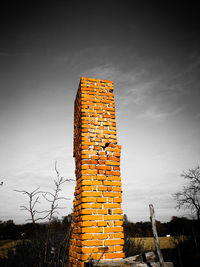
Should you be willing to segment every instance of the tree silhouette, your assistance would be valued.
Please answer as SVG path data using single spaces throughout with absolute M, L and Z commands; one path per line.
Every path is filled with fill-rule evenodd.
M 197 168 L 189 169 L 188 171 L 184 171 L 181 175 L 183 178 L 187 180 L 186 186 L 185 184 L 182 189 L 174 194 L 174 197 L 177 202 L 176 208 L 180 209 L 181 208 L 190 209 L 190 211 L 196 215 L 198 221 L 200 221 L 200 166 L 195 167 Z
M 58 223 L 60 224 L 56 219 L 55 215 L 59 214 L 59 210 L 65 207 L 60 207 L 59 202 L 61 200 L 70 200 L 66 197 L 62 197 L 58 194 L 62 191 L 62 185 L 67 182 L 73 181 L 73 179 L 67 179 L 61 176 L 59 172 L 56 163 L 55 164 L 56 177 L 54 180 L 54 188 L 53 192 L 47 191 L 48 192 L 40 191 L 39 187 L 31 192 L 24 190 L 14 190 L 28 197 L 28 204 L 20 206 L 22 210 L 24 210 L 28 212 L 31 217 L 27 220 L 32 222 L 35 232 L 35 241 L 33 247 L 38 257 L 38 266 L 64 266 L 67 256 L 66 252 L 71 231 L 71 225 L 58 241 L 55 235 L 55 229 Z M 38 207 L 41 198 L 49 203 L 49 208 L 45 210 L 39 210 Z M 47 220 L 45 231 L 41 232 L 38 226 L 37 222 L 45 220 Z

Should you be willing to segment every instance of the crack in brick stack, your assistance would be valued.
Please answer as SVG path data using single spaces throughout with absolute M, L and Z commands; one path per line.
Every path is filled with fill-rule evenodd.
M 123 218 L 121 206 L 122 196 L 120 170 L 120 158 L 121 146 L 117 144 L 115 112 L 115 107 L 112 81 L 87 78 L 82 77 L 80 83 L 75 101 L 75 105 L 74 110 L 75 114 L 74 119 L 74 153 L 76 169 L 75 171 L 76 177 L 75 197 L 74 202 L 74 219 L 72 227 L 72 233 L 70 241 L 69 258 L 70 266 L 84 266 L 84 262 L 88 260 L 102 260 L 121 259 L 124 257 L 123 248 L 124 241 L 123 226 Z

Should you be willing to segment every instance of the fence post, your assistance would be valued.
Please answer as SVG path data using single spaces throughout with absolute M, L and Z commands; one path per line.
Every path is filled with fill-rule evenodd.
M 150 217 L 152 224 L 153 235 L 154 237 L 155 246 L 159 260 L 160 264 L 161 267 L 164 267 L 164 262 L 161 250 L 160 249 L 159 243 L 158 236 L 156 228 L 155 214 L 153 205 L 151 204 L 149 204 L 150 213 Z

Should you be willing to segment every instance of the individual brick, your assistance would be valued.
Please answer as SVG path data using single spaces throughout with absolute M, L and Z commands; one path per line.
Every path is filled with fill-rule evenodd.
M 124 258 L 124 253 L 109 253 L 105 255 L 105 259 L 117 259 Z
M 108 238 L 108 234 L 98 234 L 98 239 L 107 239 Z
M 84 227 L 82 228 L 81 229 L 81 233 L 103 233 L 103 228 L 99 227 L 92 228 Z
M 107 233 L 121 232 L 123 232 L 123 227 L 106 227 L 105 229 L 104 227 L 104 232 Z
M 122 239 L 114 239 L 112 240 L 105 240 L 104 243 L 105 246 L 114 245 L 123 245 L 124 244 L 124 240 Z
M 94 240 L 96 241 L 90 240 L 86 240 L 88 241 L 81 241 L 81 245 L 84 246 L 102 246 L 103 245 L 103 241 L 99 240 Z
M 96 225 L 101 226 L 107 226 L 107 222 L 105 221 L 100 221 L 96 223 L 98 224 Z

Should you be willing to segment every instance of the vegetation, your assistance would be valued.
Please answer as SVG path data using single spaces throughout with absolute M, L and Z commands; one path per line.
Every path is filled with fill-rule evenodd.
M 198 222 L 195 220 L 191 220 L 184 217 L 179 217 L 173 216 L 171 220 L 172 221 L 170 221 L 166 223 L 161 223 L 160 221 L 156 221 L 156 226 L 158 234 L 159 237 L 163 237 L 167 235 L 173 236 L 190 235 L 191 231 L 196 232 L 198 232 Z M 126 236 L 129 237 L 153 237 L 151 222 L 137 222 L 135 223 L 128 221 L 124 224 L 124 231 Z
M 200 258 L 200 231 L 199 222 L 196 220 L 190 220 L 184 217 L 179 218 L 174 216 L 171 221 L 166 223 L 162 223 L 158 221 L 156 223 L 159 239 L 160 246 L 165 261 L 171 261 L 174 263 L 174 267 L 186 267 L 191 266 L 191 262 L 194 266 L 198 266 Z M 132 256 L 138 254 L 142 254 L 147 251 L 154 250 L 155 248 L 154 242 L 153 235 L 150 222 L 139 222 L 135 223 L 128 221 L 127 216 L 125 216 L 124 224 L 125 240 L 124 250 L 126 257 Z
M 166 223 L 157 222 L 157 228 L 159 232 L 159 240 L 165 261 L 173 261 L 175 267 L 186 267 L 190 266 L 187 257 L 194 262 L 198 263 L 200 240 L 200 229 L 197 220 L 190 220 L 186 218 L 172 217 L 171 221 Z M 38 263 L 42 260 L 38 258 L 37 250 L 35 244 L 35 227 L 32 222 L 22 225 L 15 225 L 13 221 L 9 221 L 7 222 L 0 222 L 1 241 L 0 242 L 0 266 L 39 266 Z M 127 220 L 124 224 L 125 240 L 124 250 L 127 257 L 145 252 L 154 249 L 154 243 L 152 235 L 151 224 L 148 222 L 140 222 L 134 223 Z M 70 215 L 63 218 L 61 221 L 54 217 L 51 224 L 51 241 L 55 244 L 55 248 L 60 246 L 57 245 L 62 242 L 63 238 L 70 228 L 71 215 Z M 48 224 L 37 223 L 37 229 L 40 236 L 46 236 L 48 228 Z M 62 247 L 60 251 L 60 255 L 65 254 L 67 257 L 67 251 Z M 55 262 L 48 266 L 61 266 L 62 262 Z M 52 259 L 53 251 L 49 255 L 49 260 Z M 167 233 L 171 237 L 166 237 Z M 5 258 L 5 253 L 7 253 L 7 258 Z M 15 244 L 13 240 L 17 240 Z
M 197 168 L 190 169 L 182 174 L 181 176 L 187 181 L 186 185 L 183 186 L 182 190 L 181 190 L 176 193 L 175 193 L 174 197 L 177 202 L 177 207 L 178 209 L 182 208 L 189 209 L 192 213 L 196 214 L 196 217 L 199 222 L 200 220 L 200 166 L 195 167 Z
M 55 163 L 56 178 L 54 181 L 55 186 L 53 191 L 42 191 L 38 188 L 31 192 L 24 190 L 14 190 L 28 197 L 28 203 L 21 206 L 21 209 L 27 211 L 29 214 L 31 223 L 23 225 L 15 225 L 13 221 L 1 222 L 0 225 L 1 239 L 12 240 L 23 240 L 23 242 L 16 241 L 14 247 L 12 242 L 7 242 L 7 252 L 3 251 L 2 254 L 9 259 L 5 266 L 16 266 L 16 257 L 21 256 L 18 260 L 19 266 L 37 266 L 37 267 L 44 266 L 65 266 L 67 259 L 67 249 L 69 242 L 71 226 L 72 216 L 70 215 L 64 218 L 61 223 L 55 216 L 59 213 L 59 209 L 62 209 L 59 204 L 59 200 L 66 200 L 67 198 L 60 196 L 61 187 L 65 183 L 71 181 L 71 179 L 63 179 L 58 171 Z M 44 210 L 40 210 L 41 199 L 49 203 L 49 209 Z M 1 264 L 4 264 L 5 258 Z M 26 262 L 26 254 L 28 258 Z M 42 221 L 44 223 L 37 223 Z
M 39 240 L 43 240 L 46 236 L 48 232 L 48 223 L 44 224 L 37 224 L 29 223 L 22 225 L 15 225 L 12 221 L 12 228 L 10 222 L 0 222 L 0 232 L 2 233 L 0 243 L 0 266 L 45 266 L 43 263 L 38 265 L 38 262 L 41 262 L 40 256 L 44 251 L 44 245 L 42 241 L 39 245 L 35 233 L 35 226 L 37 229 L 38 234 L 42 238 Z M 60 246 L 63 242 L 63 240 L 69 232 L 71 223 L 70 220 L 71 215 L 64 217 L 62 221 L 60 221 L 54 217 L 51 223 L 51 231 L 50 233 L 51 247 L 49 248 L 48 261 L 52 260 L 53 255 L 58 261 L 58 255 L 54 256 L 55 249 L 59 248 L 60 252 L 60 256 L 67 255 L 65 246 Z M 39 247 L 41 249 L 41 253 L 39 255 L 38 251 Z M 16 259 L 18 259 L 18 265 L 16 265 Z M 55 266 L 53 264 L 48 266 Z M 63 266 L 58 264 L 57 266 Z M 40 247 L 37 246 L 40 245 Z
M 71 223 L 73 219 L 71 214 L 60 220 L 56 217 L 59 209 L 58 202 L 61 198 L 58 193 L 61 191 L 61 185 L 69 180 L 61 177 L 55 166 L 57 176 L 54 182 L 55 186 L 54 192 L 43 192 L 38 188 L 30 193 L 24 190 L 17 191 L 29 197 L 28 205 L 23 205 L 22 208 L 30 213 L 30 222 L 22 225 L 17 225 L 11 220 L 4 222 L 0 221 L 0 266 L 5 267 L 13 266 L 20 267 L 22 266 L 27 267 L 35 266 L 40 267 L 55 266 L 57 267 L 66 266 L 68 253 L 68 243 L 70 235 Z M 197 220 L 192 220 L 185 217 L 179 217 L 173 216 L 170 222 L 164 223 L 156 220 L 156 226 L 159 238 L 160 245 L 165 261 L 172 261 L 175 267 L 187 267 L 192 265 L 197 266 L 200 261 L 200 231 L 199 208 L 199 193 L 200 167 L 184 172 L 182 176 L 190 182 L 184 186 L 182 191 L 176 193 L 177 207 L 180 208 L 184 207 L 189 208 L 196 214 Z M 140 222 L 134 223 L 129 221 L 126 215 L 124 215 L 124 225 L 125 241 L 124 250 L 126 257 L 143 253 L 150 250 L 154 250 L 154 243 L 151 222 Z M 46 200 L 51 205 L 48 210 L 42 211 L 38 209 L 39 198 Z M 42 220 L 47 221 L 42 223 Z

